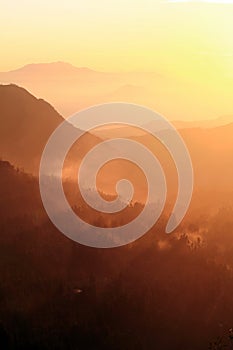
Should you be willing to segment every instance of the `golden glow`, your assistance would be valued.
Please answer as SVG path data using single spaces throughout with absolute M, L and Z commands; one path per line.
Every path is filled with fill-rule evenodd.
M 103 0 L 99 1 L 87 0 L 48 1 L 42 0 L 35 2 L 29 0 L 19 1 L 2 0 L 0 7 L 0 32 L 1 48 L 0 71 L 14 69 L 28 63 L 37 62 L 67 61 L 77 66 L 83 66 L 102 71 L 129 71 L 156 72 L 170 78 L 180 79 L 181 98 L 194 99 L 196 94 L 202 94 L 206 99 L 208 106 L 203 106 L 203 112 L 209 111 L 208 117 L 219 115 L 220 109 L 211 108 L 211 100 L 220 99 L 223 105 L 230 106 L 222 113 L 229 113 L 231 104 L 229 96 L 233 86 L 232 80 L 233 76 L 233 4 L 226 4 L 231 0 L 202 0 L 198 1 L 158 0 Z M 189 96 L 182 95 L 188 83 Z

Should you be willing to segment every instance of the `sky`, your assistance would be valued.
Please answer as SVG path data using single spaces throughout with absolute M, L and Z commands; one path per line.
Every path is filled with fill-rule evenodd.
M 32 1 L 28 0 L 0 0 L 0 40 L 1 46 L 0 71 L 8 71 L 30 63 L 61 61 L 68 62 L 79 67 L 88 67 L 95 70 L 123 72 L 128 71 L 155 72 L 175 79 L 179 78 L 192 85 L 191 94 L 195 95 L 197 91 L 204 96 L 210 106 L 211 100 L 220 98 L 222 105 L 226 106 L 226 114 L 231 108 L 232 103 L 233 73 L 233 0 L 87 0 L 49 0 Z
M 205 0 L 201 1 L 173 0 L 166 1 L 152 0 L 80 0 L 54 1 L 0 0 L 0 40 L 2 48 L 0 62 L 0 71 L 9 70 L 28 63 L 37 62 L 66 61 L 78 66 L 87 66 L 97 70 L 112 71 L 138 70 L 143 71 L 165 71 L 180 72 L 182 66 L 184 73 L 192 68 L 192 74 L 215 70 L 226 73 L 232 68 L 233 46 L 233 0 Z

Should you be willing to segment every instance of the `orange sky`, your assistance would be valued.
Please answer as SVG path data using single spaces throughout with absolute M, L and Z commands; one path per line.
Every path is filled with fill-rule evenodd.
M 189 99 L 195 99 L 195 94 L 203 94 L 208 104 L 213 100 L 219 99 L 224 106 L 223 113 L 230 113 L 232 104 L 231 99 L 233 84 L 233 5 L 231 0 L 169 1 L 161 0 L 103 0 L 99 1 L 89 0 L 46 1 L 42 0 L 35 2 L 27 0 L 2 0 L 0 6 L 0 36 L 1 46 L 0 71 L 10 70 L 32 62 L 66 61 L 78 66 L 84 66 L 103 71 L 151 71 L 160 73 L 175 79 L 180 79 L 189 85 Z M 216 116 L 220 115 L 218 109 Z

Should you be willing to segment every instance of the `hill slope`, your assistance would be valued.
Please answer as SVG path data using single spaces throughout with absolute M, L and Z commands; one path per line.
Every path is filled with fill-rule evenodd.
M 50 104 L 43 100 L 35 97 L 26 90 L 15 85 L 0 85 L 0 120 L 1 124 L 0 133 L 1 144 L 0 153 L 1 158 L 9 161 L 16 166 L 24 168 L 26 172 L 30 172 L 37 175 L 41 155 L 45 145 L 49 137 L 52 133 L 64 120 Z M 87 150 L 89 146 L 98 143 L 98 138 L 87 133 L 85 140 L 81 141 L 78 150 L 79 152 Z M 71 124 L 67 123 L 67 128 L 73 129 L 74 128 Z

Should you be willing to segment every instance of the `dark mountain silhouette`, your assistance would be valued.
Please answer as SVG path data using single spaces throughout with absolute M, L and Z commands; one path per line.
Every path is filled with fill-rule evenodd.
M 17 166 L 25 168 L 28 171 L 35 172 L 38 165 L 41 154 L 47 140 L 53 131 L 63 120 L 63 119 L 50 104 L 41 99 L 37 99 L 26 90 L 15 85 L 0 85 L 0 114 L 1 126 L 0 130 L 1 146 L 0 154 L 2 158 L 8 160 Z
M 65 121 L 50 104 L 42 99 L 38 99 L 24 89 L 15 85 L 0 85 L 0 119 L 1 123 L 0 134 L 1 143 L 0 156 L 4 159 L 8 160 L 15 165 L 23 168 L 28 172 L 38 174 L 38 168 L 42 152 L 49 137 L 59 124 Z M 85 138 L 85 142 L 80 141 L 80 147 L 77 149 L 84 151 L 88 149 L 89 145 L 94 144 L 98 141 L 97 137 L 87 134 Z M 73 129 L 72 125 L 67 122 L 67 128 Z

